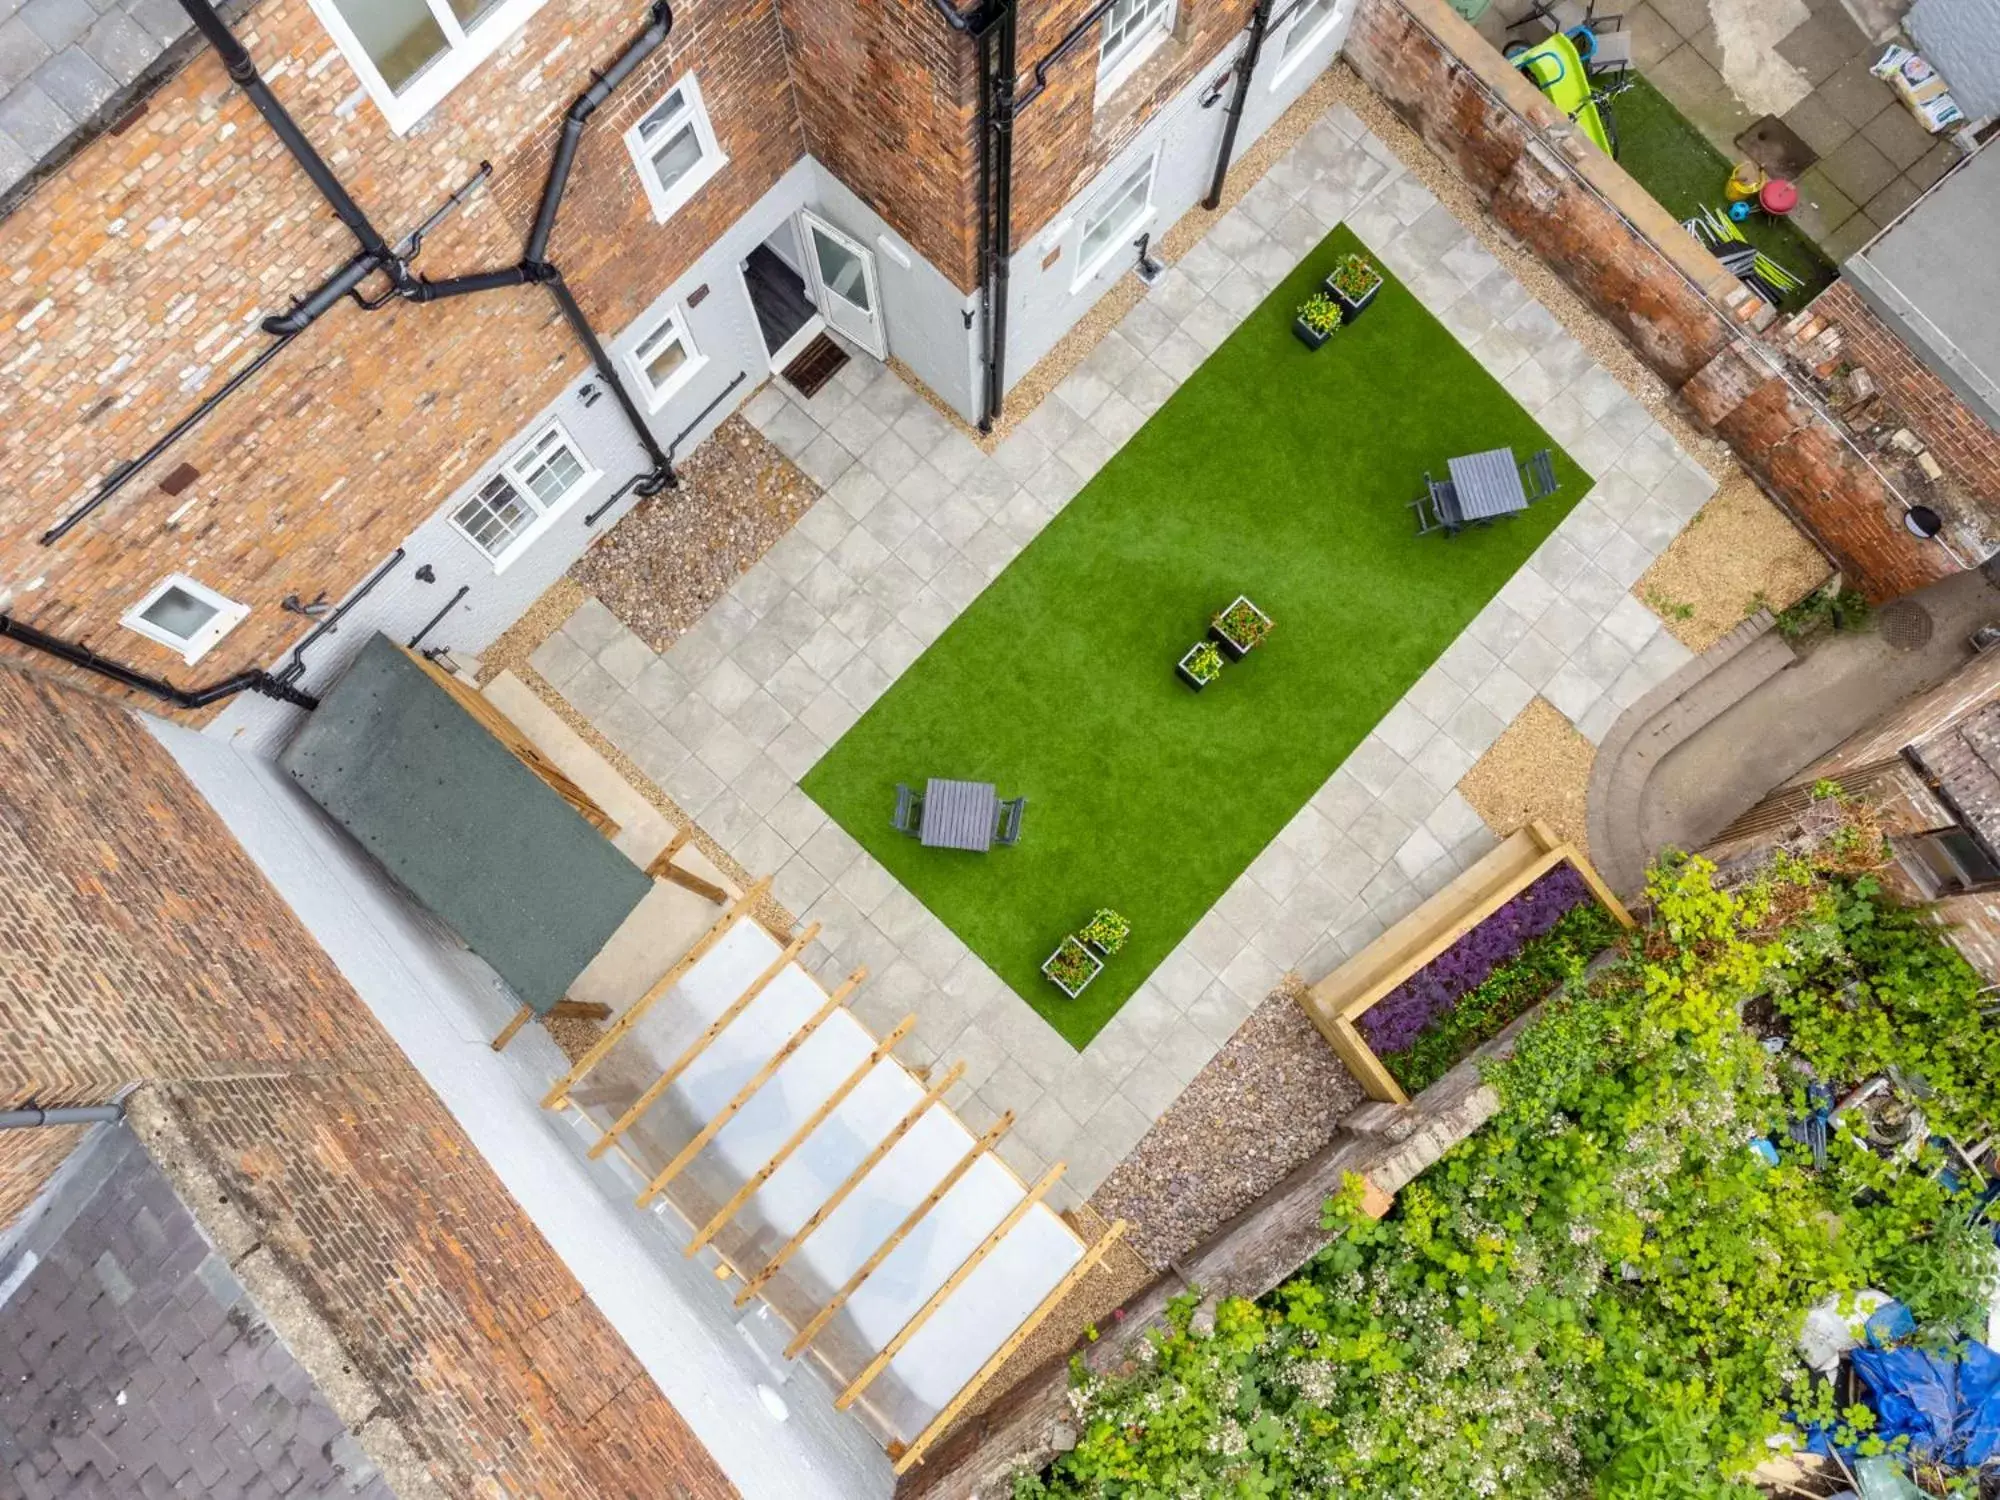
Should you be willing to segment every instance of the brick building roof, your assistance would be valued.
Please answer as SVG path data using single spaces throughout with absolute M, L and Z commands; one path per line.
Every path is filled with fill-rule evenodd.
M 1967 827 L 1989 851 L 2000 851 L 2000 701 L 1978 710 L 1954 725 L 1914 747 L 1921 764 L 1959 811 Z
M 42 1202 L 0 1245 L 0 1491 L 35 1499 L 165 1494 L 331 1496 L 394 1500 L 391 1490 L 128 1128 L 103 1126 L 82 1148 Z

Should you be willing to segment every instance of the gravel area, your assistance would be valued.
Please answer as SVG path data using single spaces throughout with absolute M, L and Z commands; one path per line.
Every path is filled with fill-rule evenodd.
M 1597 750 L 1552 704 L 1537 696 L 1463 777 L 1457 790 L 1498 836 L 1505 838 L 1536 817 L 1587 855 L 1586 809 L 1589 778 Z
M 588 596 L 583 587 L 566 576 L 551 586 L 494 642 L 479 657 L 478 680 L 482 686 L 506 670 L 513 670 L 526 681 L 531 674 L 529 658 L 574 612 Z
M 1290 977 L 1255 1011 L 1091 1197 L 1089 1204 L 1108 1218 L 1126 1218 L 1131 1245 L 1150 1266 L 1164 1269 L 1332 1140 L 1343 1117 L 1361 1101 L 1361 1090 L 1299 1005 L 1296 977 Z
M 680 487 L 641 501 L 573 566 L 568 575 L 657 651 L 664 650 L 724 596 L 731 584 L 802 517 L 820 495 L 819 488 L 739 415 L 732 415 L 679 466 Z
M 1767 605 L 1775 611 L 1794 603 L 1825 581 L 1831 571 L 1824 555 L 1777 510 L 1746 473 L 1733 475 L 1640 579 L 1635 591 L 1665 622 L 1671 634 L 1696 653 L 1705 650 L 1756 609 Z

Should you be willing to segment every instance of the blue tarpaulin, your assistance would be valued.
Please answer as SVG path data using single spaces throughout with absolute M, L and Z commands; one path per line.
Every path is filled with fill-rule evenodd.
M 1888 1350 L 1860 1347 L 1850 1355 L 1854 1366 L 1871 1391 L 1879 1422 L 1873 1435 L 1886 1441 L 1907 1436 L 1911 1453 L 1950 1467 L 1975 1467 L 2000 1456 L 2000 1354 L 1980 1343 L 1969 1342 L 1941 1351 L 1911 1346 Z

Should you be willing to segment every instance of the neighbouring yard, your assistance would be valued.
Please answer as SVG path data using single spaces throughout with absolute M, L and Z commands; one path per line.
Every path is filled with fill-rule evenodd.
M 1361 320 L 1312 353 L 1293 338 L 1292 316 L 1340 253 L 1364 247 L 1342 228 L 1317 248 L 804 779 L 803 788 L 1076 1047 L 1086 1044 L 1589 488 L 1589 478 L 1557 448 L 1558 493 L 1516 519 L 1454 537 L 1416 535 L 1409 503 L 1449 457 L 1508 445 L 1521 457 L 1556 444 L 1393 278 Z M 981 855 L 927 849 L 890 826 L 898 781 L 918 788 L 931 776 L 984 780 L 1028 801 L 1020 844 Z M 1271 637 L 1199 695 L 1175 678 L 1175 663 L 1235 596 L 1245 593 L 1276 621 Z M 1078 1000 L 1069 1000 L 1039 972 L 1044 959 L 1100 907 L 1131 919 L 1131 938 Z
M 1076 1442 L 1045 1473 L 1016 1476 L 1013 1500 L 1099 1500 L 1138 1495 L 1391 1495 L 1427 1500 L 1498 1494 L 1512 1500 L 1758 1500 L 1748 1475 L 1780 1442 L 1833 1444 L 1871 1495 L 1970 1495 L 1995 1421 L 1971 1390 L 1992 1377 L 1996 1356 L 1963 1340 L 1984 1337 L 1997 1220 L 1991 1147 L 2000 1120 L 2000 1033 L 1989 1023 L 1986 984 L 1923 911 L 1895 905 L 1876 880 L 1887 846 L 1865 815 L 1843 805 L 1818 843 L 1725 884 L 1706 860 L 1679 860 L 1653 872 L 1646 923 L 1592 979 L 1575 983 L 1524 1029 L 1512 1058 L 1486 1070 L 1502 1100 L 1499 1115 L 1404 1190 L 1379 1224 L 1361 1213 L 1359 1180 L 1327 1206 L 1332 1245 L 1262 1300 L 1223 1299 L 1205 1322 L 1187 1295 L 1145 1356 L 1103 1374 L 1080 1370 L 1071 1396 Z M 1908 1396 L 1917 1371 L 1958 1369 L 1960 1400 Z M 1893 1352 L 1854 1348 L 1874 1302 L 1831 1300 L 1867 1288 L 1897 1301 L 1867 1332 Z M 1844 1487 L 1831 1465 L 1812 1486 L 1779 1491 L 1816 1496 Z M 1802 1354 L 1809 1309 L 1821 1327 Z
M 1631 87 L 1611 101 L 1617 123 L 1620 165 L 1678 220 L 1693 218 L 1704 206 L 1720 210 L 1725 204 L 1725 187 L 1733 166 L 1645 77 L 1636 75 Z M 1785 297 L 1783 305 L 1787 310 L 1803 307 L 1836 279 L 1839 270 L 1797 224 L 1756 213 L 1742 227 L 1749 243 L 1803 282 Z

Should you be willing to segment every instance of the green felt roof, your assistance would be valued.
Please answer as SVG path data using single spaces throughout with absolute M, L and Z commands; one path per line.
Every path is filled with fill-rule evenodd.
M 650 888 L 650 879 L 458 704 L 393 642 L 378 633 L 366 646 L 279 761 L 286 771 L 428 909 L 455 929 L 525 1003 L 542 1012 L 553 1006 Z

